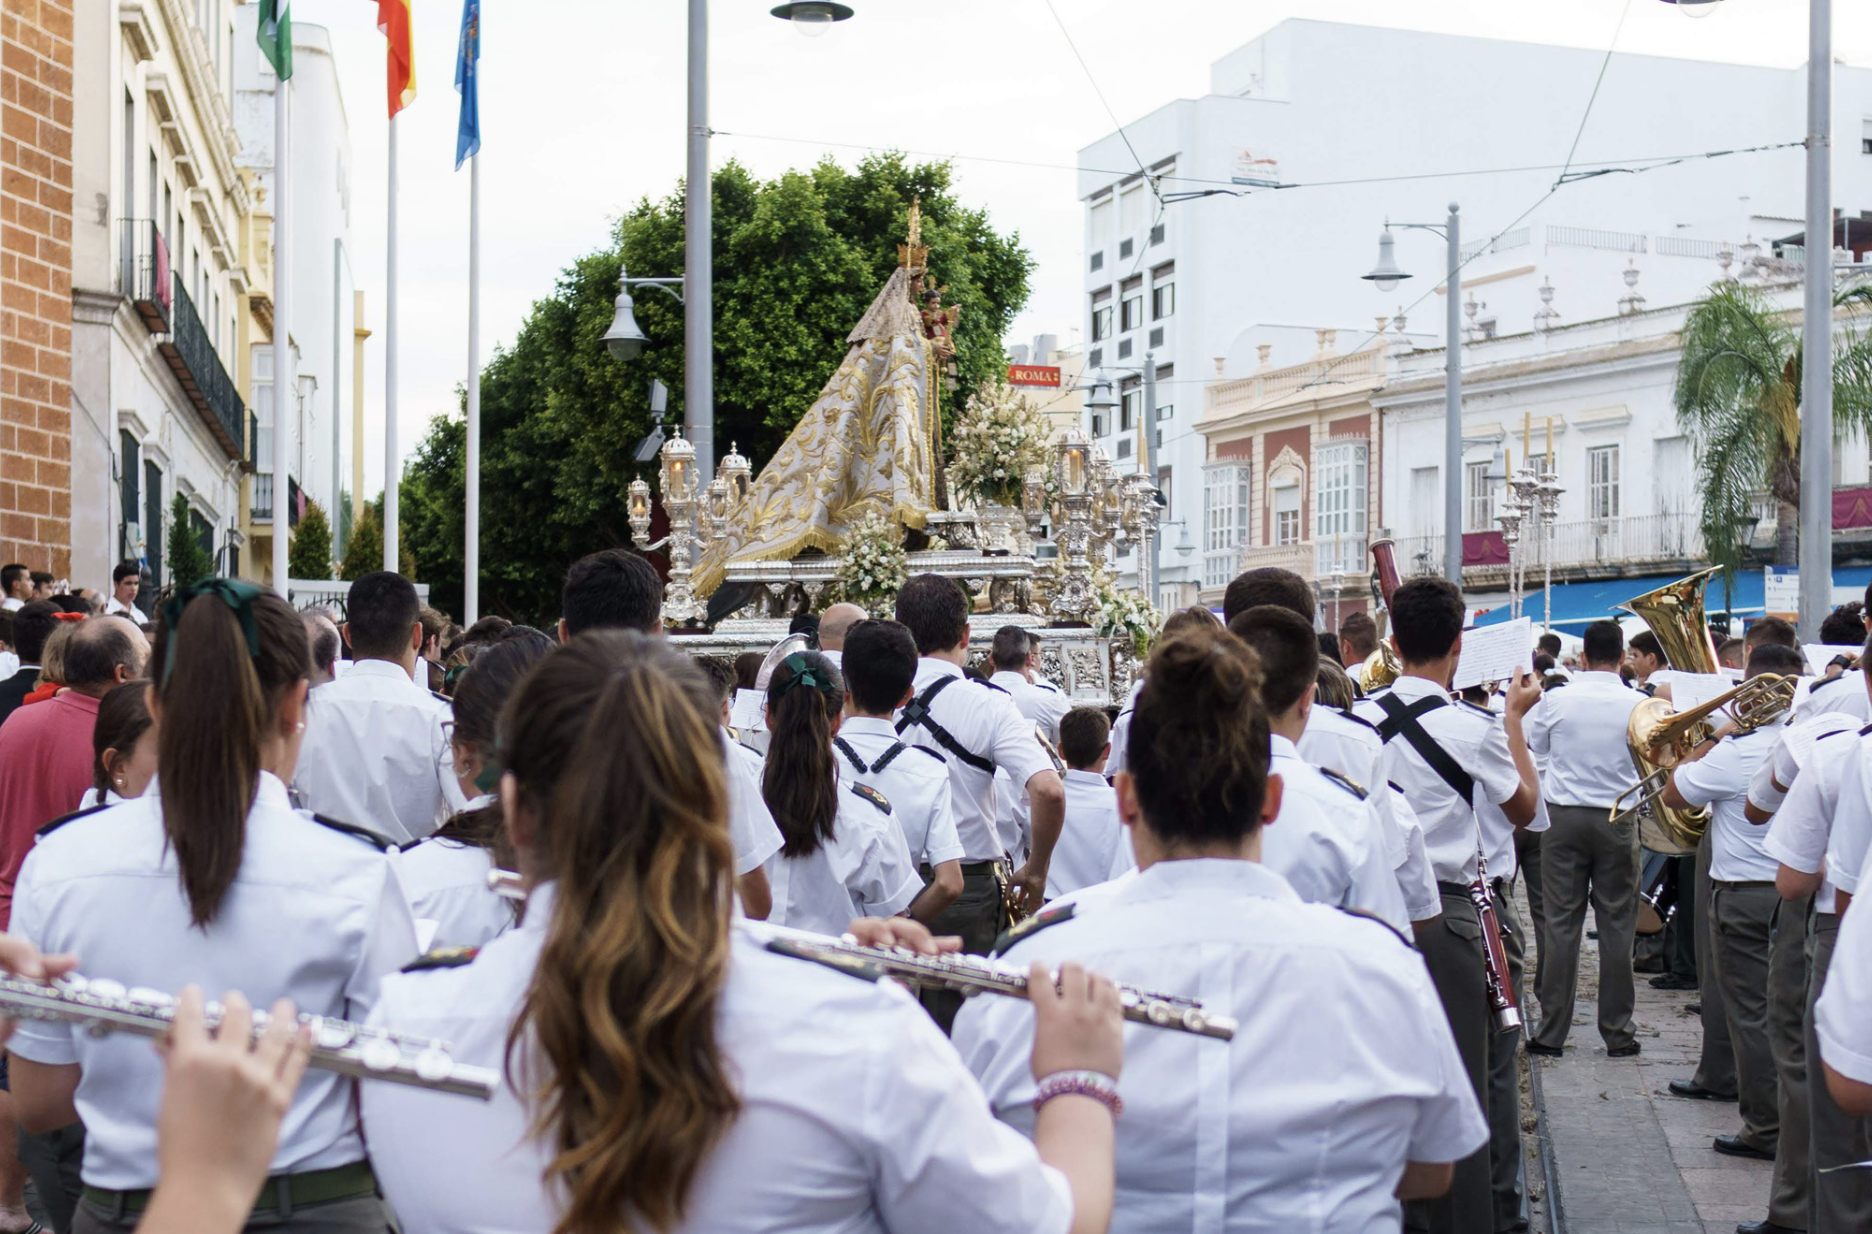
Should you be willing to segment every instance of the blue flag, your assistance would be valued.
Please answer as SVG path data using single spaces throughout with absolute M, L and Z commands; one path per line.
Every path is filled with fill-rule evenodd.
M 480 149 L 477 90 L 479 47 L 479 0 L 464 0 L 464 5 L 454 85 L 461 97 L 458 127 L 456 170 Z

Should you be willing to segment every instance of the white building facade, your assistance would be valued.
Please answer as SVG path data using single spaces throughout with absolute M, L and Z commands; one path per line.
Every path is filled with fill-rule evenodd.
M 1086 210 L 1085 341 L 1087 374 L 1103 371 L 1126 396 L 1098 439 L 1123 471 L 1138 468 L 1144 426 L 1156 428 L 1158 477 L 1174 512 L 1203 508 L 1208 445 L 1196 428 L 1211 381 L 1302 363 L 1318 349 L 1317 329 L 1337 329 L 1339 352 L 1363 352 L 1383 329 L 1395 346 L 1442 343 L 1444 244 L 1438 235 L 1398 230 L 1398 263 L 1419 276 L 1382 298 L 1360 277 L 1371 269 L 1384 222 L 1442 224 L 1452 198 L 1461 203 L 1465 326 L 1479 337 L 1532 333 L 1539 313 L 1544 327 L 1617 316 L 1623 308 L 1686 303 L 1753 252 L 1792 255 L 1801 233 L 1805 71 L 1613 54 L 1571 168 L 1589 172 L 1611 165 L 1656 169 L 1579 178 L 1548 197 L 1580 127 L 1581 107 L 1556 103 L 1559 84 L 1577 81 L 1582 101 L 1606 57 L 1586 50 L 1291 19 L 1214 63 L 1208 95 L 1172 102 L 1080 151 L 1079 193 Z M 1872 71 L 1835 67 L 1834 194 L 1843 214 L 1834 239 L 1860 255 L 1872 244 L 1872 151 L 1858 136 L 1872 121 Z M 1161 602 L 1188 603 L 1201 589 L 1203 562 L 1164 554 Z M 1158 364 L 1158 406 L 1146 413 L 1137 378 L 1147 352 Z M 1757 146 L 1778 148 L 1663 167 L 1664 157 Z

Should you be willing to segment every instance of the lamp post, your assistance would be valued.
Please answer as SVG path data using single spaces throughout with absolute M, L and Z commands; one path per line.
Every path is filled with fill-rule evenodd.
M 1461 255 L 1459 205 L 1452 201 L 1446 220 L 1442 224 L 1388 223 L 1381 234 L 1378 262 L 1372 271 L 1363 277 L 1382 293 L 1388 293 L 1410 275 L 1399 268 L 1395 260 L 1392 228 L 1424 230 L 1444 235 L 1447 247 L 1446 303 L 1445 472 L 1445 576 L 1459 587 L 1462 583 L 1462 441 L 1461 418 L 1461 308 L 1459 304 Z

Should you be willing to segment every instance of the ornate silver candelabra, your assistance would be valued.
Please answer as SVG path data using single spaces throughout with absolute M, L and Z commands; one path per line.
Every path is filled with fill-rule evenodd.
M 733 448 L 719 463 L 716 476 L 703 487 L 698 485 L 694 445 L 677 430 L 659 452 L 658 492 L 670 521 L 670 530 L 666 538 L 652 545 L 648 539 L 651 520 L 651 494 L 649 485 L 641 479 L 633 480 L 627 487 L 628 515 L 633 541 L 643 552 L 665 547 L 669 561 L 669 575 L 661 612 L 665 627 L 682 628 L 703 625 L 707 608 L 695 594 L 691 580 L 695 552 L 709 547 L 724 536 L 730 517 L 746 496 L 752 480 L 749 462 Z

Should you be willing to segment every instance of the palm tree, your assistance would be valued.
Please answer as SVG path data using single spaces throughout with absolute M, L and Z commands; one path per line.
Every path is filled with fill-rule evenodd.
M 1719 285 L 1690 310 L 1682 330 L 1675 398 L 1679 427 L 1696 442 L 1702 503 L 1701 530 L 1710 561 L 1733 569 L 1740 560 L 1739 528 L 1750 513 L 1756 493 L 1765 489 L 1776 504 L 1775 564 L 1797 565 L 1798 509 L 1801 495 L 1800 423 L 1802 330 L 1760 292 L 1732 282 Z M 1872 429 L 1872 338 L 1855 326 L 1835 335 L 1833 414 L 1836 436 Z M 1872 284 L 1860 283 L 1837 293 L 1833 304 L 1851 315 L 1872 308 Z

